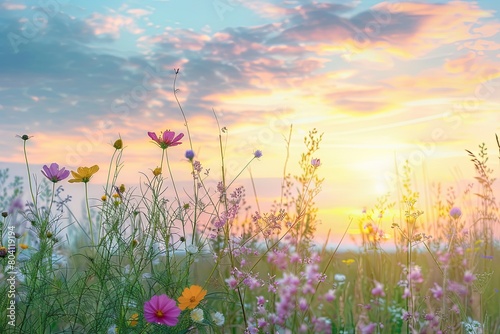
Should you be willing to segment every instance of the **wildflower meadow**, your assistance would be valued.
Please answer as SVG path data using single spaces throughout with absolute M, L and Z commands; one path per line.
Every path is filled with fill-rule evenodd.
M 8 170 L 0 170 L 0 278 L 0 333 L 360 333 L 500 333 L 500 274 L 496 266 L 500 253 L 494 231 L 498 230 L 499 214 L 494 185 L 496 175 L 485 146 L 463 148 L 477 171 L 464 193 L 436 186 L 432 199 L 432 221 L 424 223 L 422 197 L 412 186 L 411 167 L 408 163 L 398 175 L 398 192 L 374 200 L 374 205 L 351 217 L 339 243 L 318 243 L 315 238 L 318 225 L 316 197 L 321 192 L 323 179 L 321 156 L 333 153 L 320 150 L 322 137 L 328 135 L 313 128 L 304 139 L 303 152 L 298 162 L 286 161 L 279 168 L 283 170 L 280 194 L 268 211 L 249 205 L 247 199 L 253 191 L 241 185 L 237 177 L 253 164 L 266 164 L 265 146 L 248 153 L 248 162 L 233 179 L 226 175 L 225 143 L 231 139 L 222 126 L 215 137 L 220 147 L 219 168 L 222 178 L 216 178 L 194 152 L 188 119 L 180 107 L 186 128 L 169 129 L 167 125 L 157 124 L 143 136 L 145 141 L 157 146 L 158 160 L 150 162 L 151 169 L 140 171 L 140 186 L 131 188 L 119 175 L 126 162 L 127 138 L 118 136 L 109 146 L 109 166 L 95 165 L 89 156 L 87 164 L 72 171 L 57 161 L 50 161 L 39 171 L 30 166 L 30 144 L 38 138 L 19 134 L 19 146 L 11 149 L 24 153 L 26 168 L 24 177 L 11 177 Z M 184 160 L 185 170 L 191 177 L 191 187 L 179 187 L 170 164 L 173 158 Z M 91 197 L 88 190 L 98 172 L 107 176 L 100 199 Z M 82 216 L 73 212 L 78 205 L 64 191 L 71 186 L 82 192 L 85 204 Z M 356 244 L 355 251 L 342 248 L 344 243 Z M 347 232 L 356 228 L 361 232 L 354 236 Z M 283 149 L 287 150 L 288 140 L 283 140 Z

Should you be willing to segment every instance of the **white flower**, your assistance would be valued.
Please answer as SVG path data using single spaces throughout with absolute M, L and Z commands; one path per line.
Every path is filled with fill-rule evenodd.
M 190 316 L 193 321 L 198 323 L 202 323 L 204 319 L 204 314 L 202 309 L 196 308 L 191 311 Z
M 225 320 L 225 318 L 223 314 L 219 312 L 215 312 L 217 313 L 212 314 L 212 318 L 214 322 L 217 326 L 222 326 L 224 324 Z
M 124 274 L 128 275 L 130 272 L 130 264 L 127 264 L 123 269 Z
M 346 280 L 346 276 L 342 274 L 335 274 L 334 276 L 334 280 L 340 283 L 342 283 Z
M 187 245 L 186 251 L 190 254 L 194 255 L 194 254 L 198 253 L 199 249 L 197 245 L 192 244 L 188 246 Z
M 114 323 L 112 326 L 108 328 L 107 333 L 108 334 L 116 334 L 117 332 L 117 327 Z

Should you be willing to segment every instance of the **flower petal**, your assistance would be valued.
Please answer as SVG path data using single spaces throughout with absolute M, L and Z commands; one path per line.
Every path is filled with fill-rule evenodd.
M 152 132 L 148 132 L 148 136 L 154 141 L 158 143 L 159 143 L 159 140 L 156 134 L 157 133 Z
M 49 168 L 52 174 L 52 176 L 56 176 L 58 174 L 59 170 L 59 165 L 56 163 L 52 163 Z
M 90 175 L 88 176 L 91 176 L 97 172 L 98 170 L 99 172 L 99 166 L 97 165 L 95 165 L 89 168 L 89 173 Z
M 49 179 L 51 179 L 51 175 L 50 170 L 47 166 L 48 165 L 44 165 L 43 167 L 42 174 Z

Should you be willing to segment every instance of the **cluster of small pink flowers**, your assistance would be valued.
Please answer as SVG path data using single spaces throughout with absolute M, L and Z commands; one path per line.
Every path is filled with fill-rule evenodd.
M 201 165 L 200 161 L 194 161 L 193 164 L 193 171 L 194 169 L 193 175 L 195 178 L 199 177 L 200 174 L 203 169 L 202 165 Z
M 237 187 L 230 195 L 229 205 L 227 211 L 222 212 L 218 217 L 213 218 L 212 223 L 216 229 L 220 229 L 226 225 L 230 221 L 236 218 L 240 208 L 241 203 L 244 203 L 244 187 Z M 224 192 L 224 190 L 221 182 L 219 182 L 218 187 L 218 191 L 222 193 Z M 211 236 L 215 238 L 215 235 Z
M 314 332 L 317 333 L 331 333 L 331 321 L 328 319 L 324 317 L 313 317 L 312 319 L 312 323 L 314 327 Z
M 278 281 L 279 291 L 279 300 L 276 305 L 276 314 L 278 318 L 277 324 L 284 324 L 289 316 L 290 317 L 295 310 L 295 306 L 298 292 L 300 289 L 300 278 L 290 273 L 285 273 L 283 277 Z
M 287 254 L 284 250 L 273 249 L 273 250 L 267 253 L 267 261 L 272 264 L 276 266 L 277 268 L 281 270 L 285 270 L 286 269 L 288 265 L 287 260 Z
M 251 273 L 246 273 L 242 271 L 237 268 L 233 268 L 231 271 L 231 275 L 225 281 L 230 289 L 236 289 L 240 283 L 240 282 L 245 285 L 251 290 L 257 289 L 263 286 L 264 282 L 258 278 L 258 274 Z
M 371 292 L 374 297 L 384 297 L 385 295 L 384 289 L 384 285 L 381 283 L 377 281 L 375 281 L 375 286 L 371 291 Z
M 421 270 L 420 266 L 415 265 L 411 267 L 410 266 L 410 270 L 407 276 L 408 281 L 414 283 L 420 283 L 424 282 L 424 279 Z
M 269 237 L 273 234 L 277 234 L 281 231 L 283 218 L 287 215 L 284 209 L 280 209 L 278 212 L 274 212 L 261 216 L 259 212 L 255 212 L 252 216 L 252 220 L 255 225 L 261 230 L 264 237 Z
M 476 280 L 476 277 L 471 271 L 467 270 L 464 274 L 464 283 L 469 284 Z
M 435 282 L 434 283 L 434 287 L 430 288 L 431 294 L 432 292 L 433 297 L 439 300 L 443 297 L 443 291 L 442 287 Z
M 219 181 L 217 185 L 217 192 L 222 196 L 226 195 L 225 194 L 225 189 L 222 181 Z

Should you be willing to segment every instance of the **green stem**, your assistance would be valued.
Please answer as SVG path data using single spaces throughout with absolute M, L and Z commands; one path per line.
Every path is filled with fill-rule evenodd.
M 106 185 L 105 190 L 105 195 L 111 197 L 108 193 L 108 189 L 109 183 L 110 173 L 111 169 L 115 154 L 116 154 L 117 151 L 116 148 L 111 158 L 108 170 Z
M 32 183 L 31 178 L 30 169 L 28 161 L 27 153 L 26 148 L 26 140 L 24 140 L 23 148 L 25 160 L 27 168 L 28 180 L 30 191 L 30 192 L 35 209 L 37 205 L 35 196 L 34 195 L 32 187 Z
M 173 176 L 169 162 L 168 153 L 166 155 L 165 153 L 167 165 L 170 177 L 173 185 L 174 191 L 176 195 L 176 198 L 178 202 L 179 208 L 181 207 L 180 200 L 176 187 Z
M 47 213 L 47 214 L 46 220 L 48 221 L 50 217 L 50 214 L 53 202 L 54 202 L 55 190 L 55 184 L 53 181 L 52 188 L 52 195 L 51 199 Z
M 85 183 L 85 197 L 87 212 L 89 222 L 90 236 L 92 247 L 94 244 L 94 239 L 93 230 L 92 221 L 89 203 L 88 198 L 88 186 L 86 181 Z

